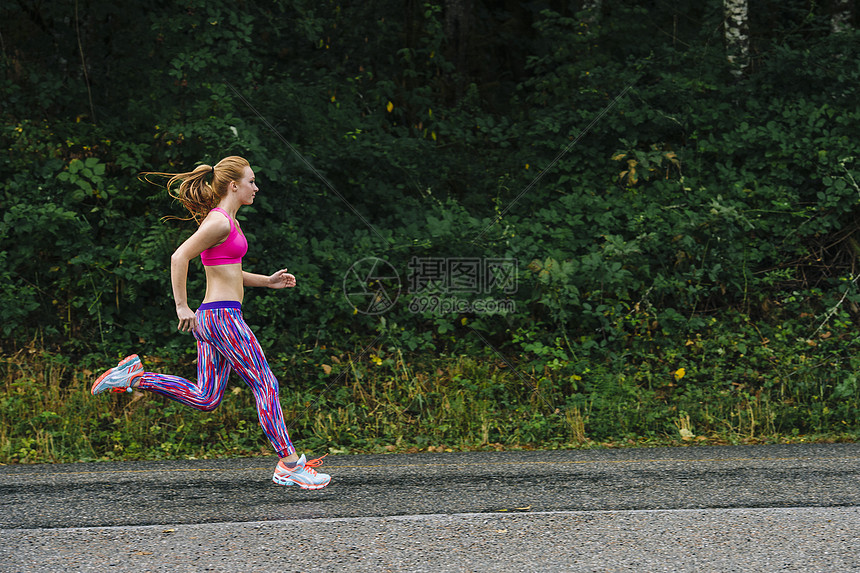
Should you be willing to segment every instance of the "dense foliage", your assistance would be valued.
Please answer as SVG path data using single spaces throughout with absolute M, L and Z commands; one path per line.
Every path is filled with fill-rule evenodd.
M 143 354 L 149 366 L 191 373 L 194 347 L 177 331 L 167 269 L 170 254 L 194 227 L 162 188 L 139 181 L 140 171 L 180 171 L 236 153 L 252 161 L 261 191 L 255 204 L 239 212 L 252 245 L 244 268 L 263 274 L 287 266 L 300 282 L 290 291 L 249 291 L 244 306 L 282 382 L 282 400 L 308 440 L 357 448 L 400 442 L 416 445 L 514 443 L 560 444 L 634 436 L 693 435 L 773 436 L 858 431 L 857 342 L 860 167 L 854 146 L 860 129 L 860 36 L 850 27 L 833 32 L 827 5 L 802 0 L 750 1 L 751 62 L 740 79 L 730 72 L 723 45 L 721 1 L 604 2 L 598 14 L 576 1 L 354 2 L 184 0 L 175 2 L 20 2 L 0 6 L 2 26 L 0 168 L 0 351 L 6 362 L 1 443 L 3 459 L 35 459 L 35 436 L 66 435 L 71 417 L 53 403 L 79 404 L 93 373 L 132 351 Z M 515 261 L 516 281 L 476 289 L 409 288 L 416 263 L 438 261 Z M 396 304 L 381 315 L 357 312 L 344 287 L 354 263 L 373 257 L 385 260 L 403 284 Z M 84 434 L 97 445 L 71 447 L 62 456 L 98 456 L 130 439 L 114 433 L 126 403 L 94 406 Z M 172 428 L 207 424 L 193 412 L 170 410 Z M 153 430 L 134 439 L 176 444 L 179 438 Z M 192 268 L 188 292 L 202 297 L 202 270 Z M 425 303 L 455 300 L 466 303 L 449 313 Z M 28 401 L 43 386 L 56 402 Z M 199 448 L 210 447 L 214 434 L 201 430 Z M 493 312 L 475 312 L 488 298 L 497 303 Z M 254 421 L 246 395 L 242 415 Z

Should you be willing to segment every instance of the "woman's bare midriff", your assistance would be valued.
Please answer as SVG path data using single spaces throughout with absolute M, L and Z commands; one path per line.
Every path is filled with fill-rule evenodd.
M 242 303 L 244 294 L 244 286 L 242 268 L 241 263 L 229 264 L 204 267 L 206 276 L 206 290 L 205 297 L 203 302 L 236 301 Z

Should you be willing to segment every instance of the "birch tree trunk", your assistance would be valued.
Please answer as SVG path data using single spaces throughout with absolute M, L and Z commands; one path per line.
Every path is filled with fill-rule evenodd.
M 852 29 L 852 25 L 854 13 L 854 0 L 832 0 L 831 9 L 831 30 L 834 34 L 844 32 Z
M 582 9 L 585 14 L 584 20 L 586 24 L 595 24 L 599 22 L 602 9 L 602 0 L 584 0 Z
M 597 29 L 600 23 L 600 19 L 602 8 L 602 0 L 584 0 L 580 14 L 581 20 L 585 27 L 585 32 L 588 37 L 593 37 L 597 34 Z
M 727 58 L 732 74 L 739 79 L 744 73 L 749 64 L 749 44 L 750 46 L 748 19 L 748 0 L 724 0 L 724 15 L 725 37 Z

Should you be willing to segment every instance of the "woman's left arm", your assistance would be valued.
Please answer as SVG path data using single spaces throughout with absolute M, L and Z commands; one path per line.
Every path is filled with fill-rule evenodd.
M 269 276 L 260 275 L 243 271 L 243 285 L 247 287 L 265 287 L 278 289 L 292 287 L 296 286 L 296 278 L 291 274 L 287 272 L 287 269 L 282 269 Z

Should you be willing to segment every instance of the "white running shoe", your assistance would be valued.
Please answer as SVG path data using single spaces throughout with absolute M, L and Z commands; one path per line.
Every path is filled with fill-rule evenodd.
M 283 463 L 279 462 L 275 470 L 273 477 L 273 481 L 279 485 L 286 486 L 297 485 L 303 489 L 320 489 L 326 487 L 329 483 L 331 478 L 328 474 L 318 473 L 314 468 L 318 467 L 323 463 L 322 460 L 325 456 L 308 461 L 303 453 L 295 467 L 291 469 L 286 467 Z
M 110 369 L 102 374 L 95 382 L 91 390 L 92 395 L 96 395 L 109 389 L 113 392 L 133 392 L 132 385 L 135 378 L 143 375 L 143 367 L 137 354 L 128 356 L 124 359 L 115 367 Z

